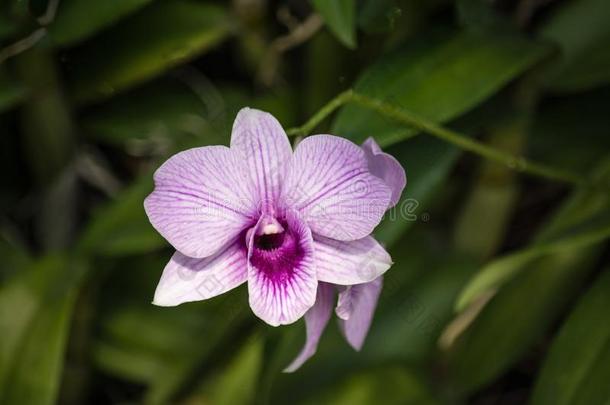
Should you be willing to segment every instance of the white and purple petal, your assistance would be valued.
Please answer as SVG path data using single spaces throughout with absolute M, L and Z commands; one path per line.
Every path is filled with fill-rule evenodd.
M 343 320 L 347 320 L 350 316 L 352 311 L 352 303 L 350 291 L 352 286 L 342 286 L 337 286 L 339 293 L 337 303 L 335 310 L 337 317 Z
M 305 315 L 306 333 L 306 343 L 295 359 L 282 371 L 287 372 L 294 372 L 299 368 L 310 358 L 315 354 L 320 338 L 326 327 L 331 316 L 334 303 L 335 293 L 335 287 L 329 284 L 321 282 L 318 286 L 316 301 L 313 307 L 308 310 Z
M 383 180 L 390 188 L 392 192 L 390 203 L 388 207 L 389 209 L 398 203 L 403 190 L 406 185 L 406 175 L 404 170 L 398 161 L 392 156 L 383 152 L 379 146 L 371 136 L 361 145 L 364 151 L 367 159 L 369 171 L 374 175 Z
M 212 255 L 236 237 L 238 233 L 252 224 L 256 209 L 256 205 L 243 181 L 244 170 L 228 147 L 220 146 L 209 146 L 186 150 L 171 157 L 154 174 L 155 189 L 145 200 L 144 206 L 150 222 L 161 235 L 177 250 L 190 257 L 201 258 Z
M 292 150 L 287 136 L 277 119 L 270 114 L 259 110 L 248 108 L 244 108 L 239 111 L 233 125 L 230 147 L 240 161 L 244 163 L 247 169 L 241 182 L 245 181 L 251 185 L 253 194 L 261 211 L 268 213 L 274 209 L 281 191 L 282 180 L 292 159 Z
M 391 267 L 392 259 L 387 252 L 373 237 L 369 236 L 353 241 L 345 242 L 314 235 L 314 254 L 318 280 L 340 285 L 348 285 L 365 283 L 376 279 Z
M 336 295 L 335 288 L 339 288 L 339 297 L 335 311 L 339 319 L 340 329 L 351 346 L 359 351 L 368 332 L 382 286 L 382 275 L 392 264 L 391 258 L 382 246 L 370 235 L 387 209 L 396 204 L 406 183 L 406 175 L 397 160 L 382 151 L 371 137 L 360 147 L 345 139 L 329 135 L 317 135 L 304 139 L 293 153 L 286 134 L 277 120 L 266 112 L 245 108 L 238 113 L 233 126 L 230 149 L 222 146 L 196 148 L 174 155 L 157 170 L 154 176 L 155 188 L 145 201 L 144 206 L 151 223 L 177 250 L 166 267 L 156 290 L 153 303 L 164 307 L 214 297 L 248 281 L 249 303 L 254 313 L 270 325 L 290 324 L 305 315 L 307 334 L 306 343 L 297 357 L 284 371 L 293 372 L 315 353 L 321 336 L 330 318 Z
M 359 351 L 362 347 L 369 330 L 383 284 L 383 277 L 380 277 L 368 283 L 349 286 L 340 292 L 339 299 L 340 306 L 338 306 L 336 311 L 338 316 L 340 317 L 339 322 L 340 328 L 347 341 L 355 350 Z
M 160 306 L 175 306 L 182 303 L 203 300 L 222 294 L 244 283 L 247 279 L 247 251 L 241 237 L 213 256 L 201 259 L 188 257 L 178 252 L 174 254 L 165 268 L 154 295 L 153 304 Z
M 312 233 L 305 223 L 291 213 L 287 213 L 286 217 L 281 219 L 277 225 L 273 219 L 263 215 L 255 227 L 249 232 L 248 249 L 248 279 L 249 303 L 254 313 L 260 318 L 272 326 L 293 323 L 305 314 L 315 303 L 317 286 L 317 281 L 314 258 Z
M 284 202 L 300 212 L 313 232 L 329 238 L 346 241 L 359 239 L 369 235 L 379 223 L 390 201 L 391 191 L 384 181 L 370 173 L 364 150 L 346 139 L 329 135 L 315 135 L 307 138 L 300 142 L 295 151 L 293 161 L 287 176 L 284 193 Z

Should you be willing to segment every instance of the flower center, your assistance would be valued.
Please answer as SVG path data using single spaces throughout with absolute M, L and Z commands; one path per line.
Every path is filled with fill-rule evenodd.
M 254 237 L 254 247 L 261 250 L 268 251 L 274 250 L 279 248 L 283 245 L 286 235 L 285 229 L 286 223 L 283 224 L 273 217 L 270 216 L 265 218 L 258 233 Z
M 288 222 L 269 217 L 259 228 L 253 239 L 253 249 L 250 260 L 253 266 L 257 269 L 274 283 L 283 282 L 291 277 L 295 268 L 302 258 L 304 253 L 300 241 L 297 236 L 289 227 Z
M 283 231 L 279 233 L 256 235 L 254 238 L 254 247 L 257 249 L 268 251 L 276 249 L 282 246 L 286 235 Z

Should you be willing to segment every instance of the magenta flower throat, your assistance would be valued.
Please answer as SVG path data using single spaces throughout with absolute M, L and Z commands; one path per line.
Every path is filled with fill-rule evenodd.
M 214 297 L 247 282 L 249 303 L 255 315 L 271 325 L 290 324 L 305 316 L 307 331 L 307 341 L 301 353 L 286 370 L 293 371 L 314 354 L 320 337 L 330 317 L 337 296 L 336 311 L 341 329 L 349 343 L 358 350 L 362 345 L 369 328 L 382 284 L 382 275 L 392 264 L 391 258 L 382 246 L 370 235 L 387 209 L 396 204 L 406 183 L 405 172 L 394 158 L 383 152 L 370 137 L 361 147 L 343 138 L 329 135 L 316 135 L 305 138 L 293 150 L 279 122 L 270 114 L 245 107 L 238 114 L 233 126 L 230 146 L 208 146 L 186 150 L 171 157 L 154 173 L 155 188 L 143 203 L 151 224 L 177 250 L 166 267 L 156 290 L 153 303 L 164 307 Z

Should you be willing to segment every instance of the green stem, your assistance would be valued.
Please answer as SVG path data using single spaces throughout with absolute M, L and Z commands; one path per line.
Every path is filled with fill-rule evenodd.
M 351 100 L 354 91 L 350 89 L 341 93 L 327 103 L 310 118 L 306 123 L 299 127 L 288 129 L 287 134 L 291 136 L 306 136 L 323 120 L 337 109 Z
M 306 136 L 323 120 L 341 106 L 350 102 L 354 103 L 401 123 L 453 144 L 464 150 L 477 154 L 488 159 L 507 166 L 517 171 L 552 180 L 577 185 L 581 185 L 587 183 L 581 177 L 572 172 L 533 162 L 521 157 L 493 148 L 457 132 L 450 130 L 418 116 L 406 110 L 377 99 L 357 93 L 352 90 L 346 90 L 327 103 L 302 126 L 287 130 L 288 135 L 299 135 Z

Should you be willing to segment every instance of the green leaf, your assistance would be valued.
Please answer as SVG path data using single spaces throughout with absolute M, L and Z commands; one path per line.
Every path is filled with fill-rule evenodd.
M 23 100 L 27 92 L 25 87 L 21 84 L 8 76 L 4 71 L 5 70 L 0 70 L 0 113 L 7 110 Z
M 62 46 L 66 46 L 85 39 L 129 14 L 148 4 L 151 0 L 108 0 L 96 2 L 92 2 L 85 0 L 64 0 L 59 3 L 57 14 L 55 19 L 49 28 L 49 33 L 52 39 L 58 44 Z
M 461 32 L 449 37 L 443 35 L 429 36 L 404 50 L 385 57 L 367 70 L 356 83 L 355 89 L 359 92 L 397 105 L 436 122 L 444 122 L 457 117 L 488 98 L 509 82 L 547 55 L 549 49 L 545 46 L 518 37 L 487 33 Z M 387 146 L 414 135 L 418 132 L 358 106 L 349 105 L 342 108 L 335 121 L 332 133 L 360 142 L 373 135 L 382 146 Z
M 203 402 L 208 402 L 217 405 L 247 405 L 252 403 L 252 400 L 257 392 L 257 388 L 256 383 L 262 368 L 263 350 L 263 340 L 258 334 L 254 334 L 239 350 L 227 366 L 215 373 L 203 383 L 197 394 L 191 397 L 192 403 Z
M 218 319 L 211 314 L 211 307 L 219 308 L 208 302 L 202 305 L 195 304 L 169 309 L 159 308 L 150 304 L 155 289 L 146 296 L 127 300 L 115 291 L 106 297 L 109 308 L 104 310 L 100 323 L 101 331 L 94 348 L 94 357 L 97 365 L 106 372 L 128 380 L 153 385 L 166 379 L 170 370 L 174 372 L 182 364 L 191 360 L 194 354 L 199 350 L 203 341 L 207 345 L 212 345 L 213 341 L 208 335 L 212 333 L 214 327 L 219 325 Z M 167 259 L 162 260 L 142 260 L 142 264 L 132 262 L 132 270 L 136 265 L 140 276 L 144 265 L 150 265 L 145 270 L 152 274 L 157 281 Z M 207 336 L 194 342 L 192 336 Z M 120 304 L 110 302 L 109 297 L 114 297 Z M 124 284 L 136 289 L 137 283 Z
M 599 351 L 599 356 L 597 360 L 592 366 L 589 374 L 589 378 L 583 382 L 577 393 L 578 397 L 578 404 L 585 405 L 596 403 L 608 402 L 610 395 L 609 385 L 607 383 L 610 372 L 610 345 L 607 343 L 603 350 Z
M 540 243 L 548 242 L 579 228 L 579 227 L 589 225 L 600 218 L 606 220 L 610 201 L 610 197 L 602 185 L 610 183 L 610 156 L 606 155 L 606 158 L 600 161 L 590 176 L 590 181 L 598 187 L 584 187 L 576 190 L 569 199 L 566 200 L 554 214 L 550 221 L 540 230 L 536 236 L 536 241 Z
M 30 263 L 31 259 L 23 247 L 14 242 L 0 232 L 0 255 L 3 259 L 0 265 L 0 285 L 2 284 L 13 275 L 20 271 Z
M 538 342 L 561 314 L 571 297 L 579 288 L 592 269 L 598 256 L 591 248 L 565 251 L 533 263 L 527 271 L 522 273 L 502 288 L 481 311 L 470 326 L 459 336 L 451 350 L 449 358 L 449 368 L 456 393 L 466 395 L 488 384 L 498 377 L 526 353 L 531 346 Z
M 531 404 L 535 405 L 550 404 L 561 405 L 606 403 L 610 397 L 610 386 L 607 380 L 609 367 L 608 362 L 610 355 L 610 324 L 607 320 L 607 312 L 610 305 L 610 269 L 606 269 L 574 309 L 553 342 L 535 386 Z
M 455 384 L 453 388 L 460 394 L 465 395 L 491 382 L 519 359 L 551 327 L 592 270 L 601 250 L 594 246 L 580 246 L 574 245 L 535 260 L 522 272 L 501 288 L 485 306 L 474 320 L 456 341 L 449 354 L 448 368 Z M 541 229 L 536 239 L 540 244 L 556 239 L 568 230 L 591 221 L 608 212 L 609 196 L 605 189 L 580 189 L 558 209 L 549 223 Z M 610 159 L 599 166 L 599 172 L 594 177 L 606 178 L 610 172 Z
M 417 254 L 423 251 L 412 240 L 412 236 L 396 247 L 392 252 L 392 256 L 396 263 L 384 277 L 384 287 L 385 291 L 376 313 L 374 323 L 367 338 L 366 346 L 360 355 L 363 361 L 374 363 L 384 360 L 390 361 L 397 359 L 413 364 L 424 364 L 434 358 L 437 350 L 438 341 L 443 329 L 453 316 L 452 306 L 457 295 L 468 278 L 476 268 L 473 262 L 453 255 L 439 260 L 433 256 L 449 255 L 446 248 L 438 251 L 429 248 L 423 260 L 410 260 L 406 257 Z M 417 265 L 416 269 L 409 268 Z
M 576 235 L 560 238 L 556 241 L 541 243 L 495 260 L 483 267 L 462 291 L 456 304 L 456 310 L 461 311 L 486 292 L 499 288 L 521 271 L 525 271 L 528 264 L 539 258 L 549 255 L 557 254 L 565 250 L 570 250 L 587 247 L 591 245 L 597 244 L 610 237 L 610 220 L 602 220 L 590 229 L 580 232 Z
M 85 102 L 106 97 L 151 78 L 174 66 L 182 63 L 204 52 L 217 44 L 229 34 L 231 25 L 223 8 L 211 4 L 196 2 L 191 0 L 157 1 L 139 13 L 122 21 L 116 26 L 90 41 L 82 47 L 67 55 L 65 61 L 68 67 L 71 93 L 78 101 Z
M 409 405 L 429 405 L 439 403 L 432 394 L 430 389 L 418 374 L 408 369 L 397 366 L 389 366 L 384 368 L 372 369 L 351 375 L 343 379 L 322 395 L 317 395 L 314 400 L 302 402 L 306 404 L 360 405 L 377 404 L 390 405 L 394 404 Z M 387 387 L 392 387 L 391 391 Z
M 151 404 L 167 404 L 179 393 L 184 391 L 194 379 L 199 379 L 209 370 L 201 368 L 201 365 L 209 362 L 216 356 L 231 356 L 231 351 L 225 351 L 227 339 L 231 339 L 232 347 L 240 344 L 240 339 L 248 337 L 251 329 L 248 322 L 252 316 L 247 303 L 245 286 L 220 297 L 216 300 L 216 305 L 211 306 L 209 301 L 202 302 L 199 311 L 203 312 L 204 308 L 211 320 L 206 322 L 200 322 L 198 325 L 200 332 L 185 335 L 191 338 L 191 349 L 184 358 L 174 359 L 166 363 L 170 367 L 165 367 L 162 373 L 157 376 L 154 383 L 145 395 L 145 402 Z M 192 336 L 198 336 L 205 337 L 205 341 L 201 340 L 192 341 Z
M 131 381 L 147 385 L 146 403 L 168 404 L 175 395 L 190 392 L 194 381 L 206 381 L 211 366 L 215 367 L 218 360 L 225 360 L 234 353 L 222 349 L 223 341 L 231 338 L 231 347 L 241 345 L 240 336 L 249 337 L 247 325 L 243 322 L 250 314 L 245 293 L 245 286 L 212 299 L 169 308 L 155 306 L 150 304 L 161 273 L 171 254 L 146 252 L 145 254 L 113 260 L 114 265 L 101 288 L 100 314 L 93 352 L 95 364 L 106 373 Z M 235 328 L 239 328 L 240 334 L 235 334 Z
M 331 30 L 339 40 L 346 46 L 352 49 L 356 47 L 356 0 L 335 0 L 331 1 L 325 0 L 312 0 L 313 5 L 316 10 L 322 17 Z
M 549 86 L 553 89 L 559 91 L 578 91 L 596 86 L 610 81 L 610 54 L 607 50 L 610 39 L 610 26 L 606 23 L 610 17 L 610 3 L 604 0 L 581 0 L 564 3 L 552 16 L 541 29 L 540 36 L 551 40 L 559 44 L 562 52 L 561 63 L 555 64 L 556 68 L 553 74 L 549 74 Z
M 0 344 L 0 402 L 10 404 L 14 403 L 36 405 L 55 404 L 60 382 L 65 349 L 71 316 L 83 267 L 75 265 L 60 257 L 47 257 L 24 269 L 0 288 L 0 333 L 2 337 Z
M 460 154 L 460 149 L 432 137 L 421 137 L 391 147 L 386 151 L 395 157 L 405 168 L 407 175 L 408 183 L 398 204 L 389 211 L 382 222 L 375 230 L 375 235 L 377 239 L 389 246 L 394 245 L 405 232 L 425 214 L 425 210 L 434 194 L 444 182 L 451 168 Z
M 509 167 L 503 166 L 491 161 L 481 161 L 478 168 L 469 194 L 463 204 L 454 226 L 453 239 L 456 250 L 466 253 L 479 260 L 486 260 L 494 254 L 500 247 L 505 237 L 509 222 L 519 195 L 517 173 Z M 496 123 L 491 127 L 485 140 L 486 144 L 515 155 L 521 154 L 529 120 L 524 120 L 520 114 L 516 117 L 505 118 L 511 114 L 504 109 L 504 119 Z
M 503 16 L 494 9 L 494 4 L 484 0 L 456 0 L 456 9 L 460 23 L 468 29 L 490 31 L 488 30 L 509 29 L 509 23 Z
M 70 110 L 63 93 L 63 88 L 54 55 L 50 47 L 39 46 L 31 48 L 15 57 L 13 61 L 18 72 L 20 78 L 29 91 L 29 97 L 25 99 L 20 112 L 21 122 L 21 135 L 24 153 L 29 167 L 39 183 L 48 185 L 61 183 L 56 179 L 61 175 L 67 183 L 70 162 L 73 156 L 75 136 L 75 129 Z M 57 228 L 52 227 L 45 230 L 50 237 L 43 243 L 48 247 L 52 246 L 56 247 L 64 245 L 66 241 Z M 68 209 L 63 213 L 66 219 L 65 230 L 71 227 L 66 223 L 72 220 L 73 210 Z M 65 198 L 64 205 L 70 200 L 70 191 L 66 190 L 58 192 L 58 197 Z M 47 204 L 42 207 L 45 216 L 51 206 Z M 53 214 L 50 218 L 58 217 Z
M 147 254 L 127 257 L 116 260 L 102 288 L 98 329 L 93 350 L 95 364 L 107 373 L 132 381 L 151 383 L 168 369 L 172 363 L 191 357 L 190 351 L 197 347 L 191 337 L 206 331 L 202 328 L 211 321 L 206 311 L 201 311 L 201 307 L 196 304 L 167 309 L 150 305 L 160 275 L 169 258 L 167 254 L 146 252 Z
M 385 151 L 397 159 L 405 169 L 407 177 L 407 185 L 398 204 L 386 214 L 383 221 L 375 230 L 375 238 L 391 248 L 413 224 L 429 220 L 429 211 L 431 203 L 442 187 L 454 164 L 462 153 L 460 149 L 448 143 L 432 137 L 419 137 L 392 145 Z M 496 117 L 488 112 L 489 107 L 477 108 L 451 124 L 461 131 L 467 133 L 476 133 L 479 129 L 494 121 Z M 494 105 L 491 109 L 498 109 Z
M 224 97 L 217 91 L 211 89 L 204 94 L 198 94 L 186 85 L 175 80 L 162 80 L 113 98 L 108 102 L 93 109 L 85 116 L 83 125 L 89 137 L 103 143 L 122 147 L 135 152 L 142 148 L 172 150 L 186 142 L 205 144 L 224 144 L 227 140 L 226 134 L 230 132 L 226 124 L 229 114 Z
M 405 1 L 389 0 L 364 0 L 359 3 L 357 21 L 359 27 L 363 29 L 366 33 L 386 33 L 394 31 L 398 25 L 407 26 L 412 25 L 410 19 L 412 14 L 404 13 L 401 7 L 405 5 Z M 421 17 L 414 15 L 413 18 Z
M 259 403 L 275 403 L 279 401 L 274 395 L 271 399 L 274 387 L 284 388 L 285 384 L 277 382 L 285 377 L 295 375 L 283 373 L 282 370 L 294 359 L 295 355 L 302 346 L 302 336 L 305 334 L 299 324 L 284 328 L 272 329 L 263 329 L 265 344 L 263 354 L 263 366 L 257 386 L 258 390 L 256 400 Z M 294 394 L 298 391 L 294 390 L 291 395 L 294 399 Z M 278 403 L 285 403 L 283 397 Z
M 14 34 L 17 30 L 17 24 L 11 21 L 6 17 L 4 15 L 0 14 L 0 40 L 2 40 L 9 37 Z
M 144 198 L 152 191 L 152 175 L 144 174 L 141 179 L 120 194 L 116 199 L 97 211 L 85 230 L 79 241 L 77 249 L 85 254 L 95 254 L 111 256 L 119 256 L 151 251 L 166 245 L 164 240 L 149 223 L 143 207 Z
M 444 325 L 452 316 L 453 301 L 463 284 L 474 269 L 474 264 L 453 256 L 449 257 L 445 246 L 441 247 L 425 242 L 430 240 L 427 227 L 416 227 L 390 251 L 395 264 L 384 276 L 384 285 L 374 318 L 363 348 L 356 354 L 337 329 L 335 320 L 331 319 L 323 335 L 317 353 L 296 373 L 278 375 L 271 403 L 284 403 L 295 396 L 308 400 L 317 394 L 308 387 L 315 386 L 318 390 L 333 391 L 337 389 L 336 381 L 356 375 L 361 371 L 388 364 L 408 364 L 414 366 L 431 363 L 436 353 L 438 339 Z M 304 341 L 305 331 L 296 330 L 299 334 L 292 349 L 282 359 L 280 369 L 284 367 L 296 356 Z M 316 403 L 334 403 L 325 400 Z M 302 381 L 309 381 L 304 387 Z
M 554 97 L 542 103 L 536 114 L 528 143 L 528 156 L 533 160 L 576 172 L 590 172 L 610 148 L 610 139 L 607 135 L 607 130 L 610 126 L 610 116 L 606 113 L 608 103 L 610 103 L 610 87 L 605 87 L 595 91 L 565 95 L 561 97 Z

